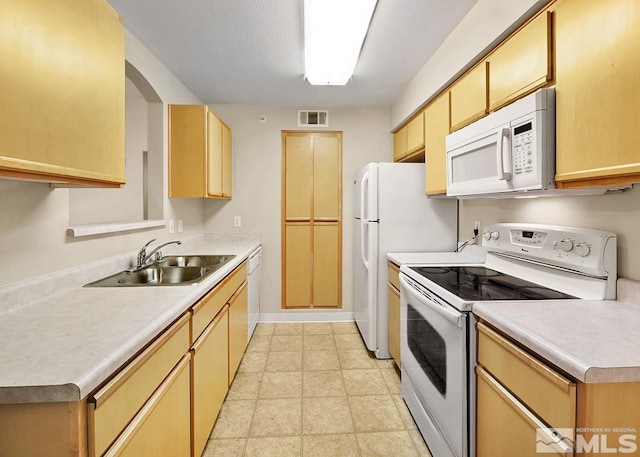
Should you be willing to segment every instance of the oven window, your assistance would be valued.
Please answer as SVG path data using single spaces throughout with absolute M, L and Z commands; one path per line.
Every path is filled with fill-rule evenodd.
M 408 304 L 407 313 L 407 341 L 409 349 L 424 372 L 442 395 L 446 395 L 446 377 L 447 373 L 446 362 L 446 348 L 444 339 L 438 333 L 434 327 L 410 304 Z

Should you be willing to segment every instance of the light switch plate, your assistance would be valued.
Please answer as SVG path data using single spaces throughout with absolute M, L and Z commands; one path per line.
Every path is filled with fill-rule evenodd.
M 235 216 L 234 219 L 234 227 L 241 227 L 241 216 Z

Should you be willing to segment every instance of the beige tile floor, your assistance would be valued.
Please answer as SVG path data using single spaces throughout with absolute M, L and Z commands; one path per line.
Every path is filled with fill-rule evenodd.
M 203 457 L 318 457 L 322 456 L 339 457 L 431 457 L 428 450 L 400 394 L 399 374 L 392 361 L 375 360 L 367 351 L 354 323 L 300 323 L 258 324 L 208 441 Z

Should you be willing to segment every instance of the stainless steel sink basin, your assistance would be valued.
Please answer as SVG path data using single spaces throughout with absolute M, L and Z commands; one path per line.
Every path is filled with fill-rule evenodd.
M 236 255 L 217 255 L 213 256 L 201 255 L 189 255 L 187 256 L 168 256 L 157 262 L 135 271 L 126 270 L 85 285 L 85 287 L 134 287 L 180 285 L 188 285 L 197 283 L 220 268 Z

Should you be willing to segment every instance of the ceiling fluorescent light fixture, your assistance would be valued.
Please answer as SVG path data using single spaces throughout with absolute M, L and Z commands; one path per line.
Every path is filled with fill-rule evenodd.
M 346 85 L 353 74 L 376 4 L 378 0 L 304 0 L 305 73 L 305 77 L 311 85 Z

